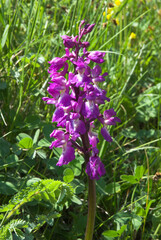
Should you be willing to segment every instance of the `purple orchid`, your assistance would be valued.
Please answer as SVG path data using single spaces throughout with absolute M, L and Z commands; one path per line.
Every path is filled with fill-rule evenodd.
M 57 164 L 59 166 L 63 166 L 61 165 L 67 164 L 71 161 L 75 159 L 75 151 L 70 140 L 69 139 L 69 134 L 65 134 L 63 131 L 59 130 L 55 130 L 50 134 L 50 138 L 51 137 L 58 139 L 53 142 L 52 143 L 50 146 L 51 150 L 54 147 L 62 147 L 63 150 L 62 155 L 61 155 Z
M 106 97 L 106 91 L 99 87 L 99 83 L 105 81 L 105 77 L 109 74 L 107 72 L 103 73 L 99 64 L 103 63 L 105 54 L 104 52 L 96 51 L 88 52 L 86 48 L 90 45 L 89 42 L 81 42 L 82 37 L 92 31 L 95 25 L 96 24 L 85 24 L 84 20 L 80 23 L 78 36 L 68 36 L 66 35 L 62 36 L 64 47 L 65 45 L 65 55 L 61 57 L 54 57 L 49 63 L 50 65 L 49 70 L 51 81 L 47 90 L 51 97 L 45 97 L 42 99 L 48 103 L 46 104 L 54 104 L 56 108 L 51 121 L 57 123 L 57 127 L 61 127 L 61 131 L 59 128 L 53 131 L 50 136 L 56 139 L 49 148 L 58 147 L 62 148 L 62 153 L 57 164 L 59 166 L 66 164 L 75 159 L 75 148 L 78 148 L 84 154 L 86 161 L 86 172 L 91 179 L 98 179 L 105 174 L 105 168 L 98 155 L 100 151 L 96 148 L 99 141 L 97 134 L 93 131 L 94 127 L 94 121 L 98 120 L 103 126 L 101 130 L 102 135 L 106 141 L 111 142 L 112 138 L 107 128 L 108 125 L 116 125 L 116 122 L 120 122 L 119 118 L 115 116 L 116 112 L 112 109 L 105 110 L 102 116 L 100 112 L 99 105 L 110 101 L 110 99 Z M 69 72 L 69 66 L 74 65 L 74 72 Z M 92 61 L 95 65 L 92 69 L 89 65 Z M 87 152 L 89 155 L 88 159 L 86 159 Z M 82 49 L 82 55 L 78 52 Z
M 94 179 L 98 180 L 100 176 L 103 176 L 106 172 L 103 164 L 98 156 L 92 156 L 91 158 L 90 156 L 89 162 L 87 164 L 86 173 L 91 177 L 89 178 Z
M 103 63 L 104 61 L 103 57 L 105 56 L 105 53 L 103 52 L 96 51 L 94 52 L 87 53 L 87 58 L 94 62 L 99 63 Z

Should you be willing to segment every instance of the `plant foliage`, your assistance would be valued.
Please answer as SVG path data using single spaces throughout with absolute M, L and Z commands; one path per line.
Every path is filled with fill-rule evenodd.
M 100 136 L 98 146 L 100 153 L 100 157 L 106 168 L 106 175 L 97 182 L 97 210 L 95 226 L 94 239 L 106 240 L 128 239 L 157 240 L 161 238 L 161 132 L 161 30 L 161 2 L 157 0 L 125 0 L 121 1 L 85 0 L 80 1 L 76 0 L 25 0 L 0 0 L 0 7 L 0 199 L 1 211 L 0 218 L 1 224 L 0 239 L 55 240 L 83 240 L 85 231 L 87 210 L 87 177 L 84 171 L 84 160 L 80 153 L 76 153 L 76 160 L 61 168 L 56 165 L 62 149 L 49 149 L 51 142 L 49 135 L 56 127 L 51 121 L 54 110 L 53 106 L 46 106 L 42 100 L 47 94 L 46 88 L 49 81 L 48 61 L 55 57 L 62 57 L 65 53 L 62 47 L 62 35 L 76 36 L 80 22 L 84 18 L 89 24 L 96 23 L 95 27 L 87 39 L 91 44 L 87 51 L 106 51 L 105 61 L 102 65 L 102 72 L 109 72 L 105 82 L 99 86 L 107 91 L 107 97 L 111 98 L 110 103 L 102 105 L 100 109 L 102 114 L 106 109 L 114 108 L 122 122 L 118 126 L 109 130 L 114 140 L 111 144 L 107 143 L 100 134 L 101 126 L 96 122 L 94 131 Z

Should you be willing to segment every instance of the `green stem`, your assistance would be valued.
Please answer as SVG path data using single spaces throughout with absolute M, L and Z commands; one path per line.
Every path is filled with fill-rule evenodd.
M 85 236 L 85 240 L 92 240 L 93 238 L 94 226 L 95 222 L 96 206 L 96 193 L 95 180 L 90 180 L 92 179 L 88 178 L 88 212 L 87 223 Z
M 95 180 L 90 179 L 90 177 L 88 177 L 88 211 L 87 222 L 85 236 L 85 240 L 92 240 L 93 238 L 94 226 L 95 222 L 96 206 L 96 191 Z M 88 133 L 87 131 L 84 135 L 81 135 L 81 137 L 83 145 L 84 153 L 85 153 L 84 156 L 86 164 L 86 166 L 89 161 L 90 155 L 89 150 L 90 146 L 89 142 Z M 87 126 L 87 130 L 89 127 L 90 126 Z M 83 120 L 84 120 L 83 116 L 82 119 Z

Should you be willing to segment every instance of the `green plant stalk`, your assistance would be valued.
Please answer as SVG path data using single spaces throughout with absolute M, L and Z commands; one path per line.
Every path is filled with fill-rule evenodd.
M 93 238 L 94 226 L 95 222 L 96 206 L 96 191 L 95 180 L 91 180 L 88 176 L 88 212 L 87 223 L 85 235 L 85 240 L 92 240 Z
M 90 177 L 88 177 L 88 211 L 87 222 L 85 236 L 85 240 L 92 240 L 93 236 L 95 220 L 96 208 L 96 191 L 95 180 L 90 179 Z M 88 163 L 90 156 L 90 154 L 88 150 L 90 147 L 88 135 L 87 131 L 84 135 L 81 135 L 82 143 L 83 143 L 84 153 L 85 153 L 84 156 L 86 164 Z

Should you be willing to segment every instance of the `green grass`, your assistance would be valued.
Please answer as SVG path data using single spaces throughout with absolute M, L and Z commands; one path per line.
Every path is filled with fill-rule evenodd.
M 88 23 L 96 23 L 95 27 L 86 40 L 90 41 L 89 51 L 99 50 L 107 52 L 104 63 L 102 64 L 103 72 L 108 71 L 107 81 L 102 86 L 107 92 L 107 97 L 111 97 L 111 102 L 100 107 L 102 112 L 107 108 L 113 107 L 118 113 L 121 123 L 110 129 L 110 133 L 114 137 L 114 141 L 110 144 L 104 141 L 100 134 L 99 150 L 101 158 L 106 167 L 107 174 L 97 182 L 97 209 L 94 239 L 110 240 L 115 239 L 140 239 L 145 240 L 160 239 L 161 235 L 161 192 L 160 175 L 155 172 L 161 172 L 161 79 L 161 4 L 159 0 L 143 1 L 124 0 L 119 7 L 115 9 L 111 19 L 108 22 L 102 12 L 107 12 L 109 2 L 93 0 L 68 0 L 56 1 L 34 0 L 30 1 L 0 0 L 0 7 L 0 159 L 0 202 L 2 206 L 7 205 L 11 201 L 27 187 L 31 190 L 34 182 L 45 179 L 64 180 L 68 179 L 64 170 L 68 168 L 72 169 L 74 179 L 69 179 L 71 186 L 76 187 L 75 198 L 70 202 L 54 205 L 52 199 L 45 196 L 36 198 L 33 202 L 27 201 L 20 208 L 17 204 L 17 212 L 8 219 L 7 217 L 11 210 L 1 211 L 1 233 L 7 231 L 5 239 L 24 239 L 45 239 L 70 240 L 83 239 L 85 230 L 87 209 L 86 175 L 82 167 L 84 166 L 82 157 L 78 155 L 76 161 L 64 167 L 57 167 L 56 163 L 60 153 L 57 149 L 49 150 L 51 140 L 49 135 L 53 128 L 51 121 L 54 107 L 47 105 L 42 101 L 42 97 L 47 95 L 47 84 L 49 77 L 47 70 L 49 66 L 48 62 L 54 57 L 61 57 L 64 53 L 61 35 L 76 35 L 80 21 L 85 18 Z M 130 35 L 133 31 L 137 37 L 131 40 Z M 100 126 L 96 122 L 96 131 L 100 133 Z M 114 18 L 119 20 L 119 26 L 113 23 Z M 114 230 L 114 233 L 107 230 Z

